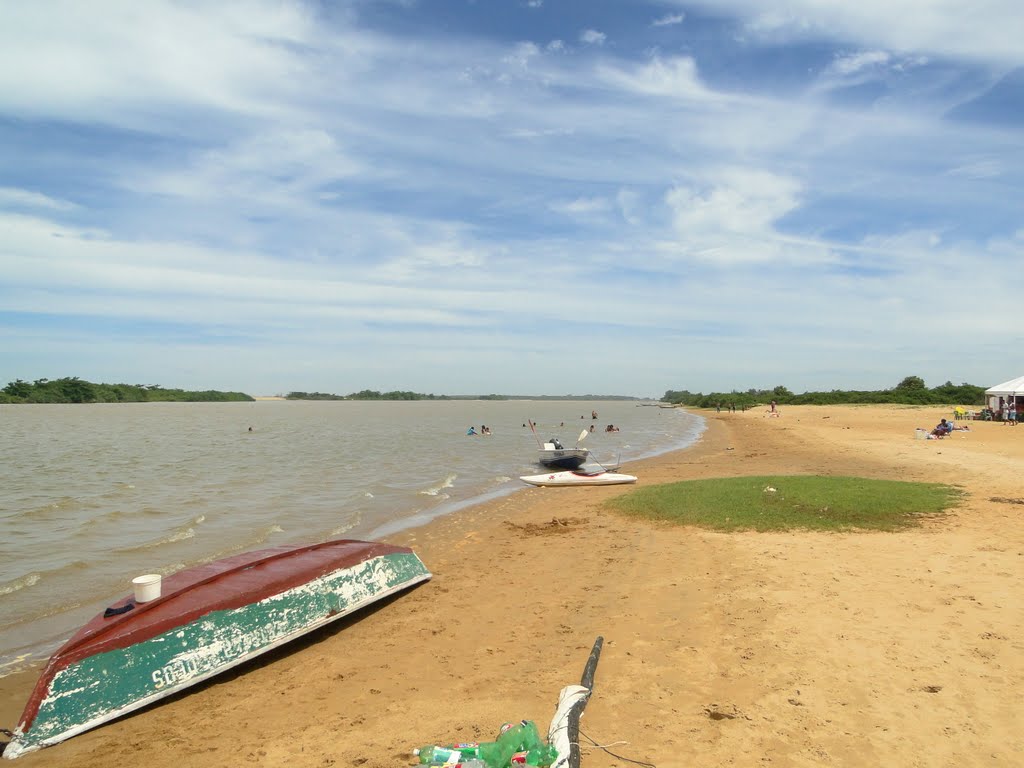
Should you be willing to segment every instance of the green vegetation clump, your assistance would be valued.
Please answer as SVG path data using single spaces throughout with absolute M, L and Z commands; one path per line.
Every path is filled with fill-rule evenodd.
M 85 381 L 77 377 L 67 377 L 56 380 L 39 379 L 32 383 L 18 379 L 7 384 L 0 393 L 0 403 L 32 403 L 36 404 L 87 403 L 161 402 L 165 401 L 198 402 L 254 401 L 252 397 L 242 392 L 202 391 L 189 391 L 178 389 L 166 389 L 157 385 L 99 384 Z
M 807 392 L 798 395 L 781 385 L 769 390 L 759 389 L 749 389 L 743 392 L 715 393 L 706 394 L 668 390 L 662 398 L 662 402 L 700 408 L 733 407 L 744 409 L 775 400 L 778 405 L 900 404 L 911 405 L 941 405 L 956 404 L 981 406 L 985 404 L 985 388 L 965 383 L 956 386 L 948 381 L 943 385 L 929 389 L 920 377 L 908 376 L 893 388 L 879 391 L 835 390 L 827 392 Z
M 944 513 L 962 497 L 959 489 L 943 484 L 877 480 L 853 477 L 813 476 L 756 476 L 679 482 L 635 489 L 629 493 L 607 500 L 607 506 L 625 515 L 725 531 L 752 530 L 761 532 L 799 529 L 828 531 L 859 530 L 894 531 L 917 526 L 925 517 Z
M 383 392 L 368 390 L 358 392 L 347 395 L 343 395 L 315 392 L 311 393 L 295 391 L 288 393 L 284 398 L 290 400 L 385 400 L 394 401 L 399 400 L 403 401 L 447 399 L 443 396 L 436 396 L 432 394 L 423 394 L 407 391 L 399 391 Z

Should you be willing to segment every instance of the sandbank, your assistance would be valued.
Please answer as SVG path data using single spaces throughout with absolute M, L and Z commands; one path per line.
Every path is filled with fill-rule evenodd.
M 435 574 L 430 582 L 356 617 L 352 617 L 164 703 L 19 759 L 18 765 L 91 768 L 123 764 L 162 768 L 240 765 L 387 768 L 412 765 L 411 748 L 435 741 L 493 738 L 500 723 L 529 717 L 546 729 L 561 686 L 577 682 L 596 636 L 606 638 L 582 732 L 620 755 L 660 766 L 1024 766 L 1024 603 L 1019 592 L 1024 574 L 1024 429 L 986 422 L 962 422 L 971 428 L 943 440 L 914 440 L 914 427 L 931 427 L 952 408 L 786 407 L 776 419 L 760 409 L 739 413 L 702 412 L 710 426 L 694 448 L 624 465 L 640 486 L 676 480 L 743 475 L 812 473 L 947 482 L 967 492 L 956 511 L 901 533 L 729 534 L 630 520 L 600 508 L 601 501 L 633 487 L 530 488 L 388 538 L 414 547 Z M 0 725 L 14 727 L 35 676 L 0 678 Z M 599 750 L 584 748 L 584 768 L 628 765 Z

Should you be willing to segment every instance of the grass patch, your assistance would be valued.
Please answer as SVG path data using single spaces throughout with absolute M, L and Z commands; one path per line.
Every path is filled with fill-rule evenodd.
M 954 487 L 936 483 L 920 483 L 835 476 L 760 476 L 688 481 L 639 488 L 606 501 L 607 506 L 626 515 L 726 531 L 742 530 L 777 531 L 800 529 L 829 531 L 858 530 L 895 531 L 917 526 L 924 517 L 943 513 L 959 501 L 963 493 Z

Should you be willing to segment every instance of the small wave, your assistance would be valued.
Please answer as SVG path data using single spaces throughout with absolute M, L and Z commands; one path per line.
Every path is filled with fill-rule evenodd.
M 365 492 L 364 495 L 365 498 L 371 498 L 369 499 L 375 498 L 373 494 L 370 492 Z
M 82 527 L 91 528 L 101 524 L 111 523 L 127 517 L 130 513 L 120 510 L 116 510 L 86 519 L 81 522 Z
M 358 527 L 363 522 L 363 512 L 359 509 L 354 509 L 344 515 L 337 515 L 337 522 L 340 523 L 330 531 L 330 537 L 336 537 L 346 533 Z
M 194 538 L 195 534 L 195 529 L 191 527 L 178 530 L 168 538 L 157 542 L 148 546 L 157 546 L 166 543 L 171 543 L 188 539 Z
M 51 602 L 43 601 L 37 601 L 33 605 L 33 611 L 20 613 L 9 620 L 0 621 L 0 630 L 6 631 L 21 625 L 30 625 L 35 622 L 80 608 L 83 604 L 82 600 L 73 598 L 63 601 L 55 599 Z
M 356 528 L 361 520 L 357 518 L 345 525 L 334 528 L 329 533 L 330 538 L 341 536 Z
M 125 554 L 152 549 L 167 544 L 189 539 L 195 537 L 195 532 L 193 528 L 190 527 L 177 530 L 168 536 L 146 542 L 133 546 L 119 548 L 115 551 L 120 554 Z
M 165 511 L 152 507 L 145 507 L 141 509 L 114 509 L 82 521 L 81 526 L 91 528 L 101 525 L 107 525 L 124 520 L 135 520 L 144 517 L 161 518 L 165 515 Z M 199 517 L 199 522 L 206 518 Z
M 509 482 L 513 479 L 508 476 L 498 476 L 493 479 L 493 483 L 500 484 Z
M 194 538 L 196 534 L 195 527 L 201 524 L 206 520 L 205 515 L 198 515 L 188 523 L 179 527 L 168 535 L 164 537 L 139 544 L 118 549 L 117 553 L 126 553 L 151 549 L 167 544 L 174 543 Z
M 433 486 L 419 492 L 421 495 L 438 496 L 445 489 L 453 487 L 457 474 L 453 473 L 447 476 L 440 484 Z
M 49 519 L 52 515 L 74 510 L 77 507 L 83 504 L 82 500 L 69 496 L 64 496 L 52 502 L 29 508 L 23 510 L 15 515 L 19 518 L 35 521 L 43 521 Z
M 0 585 L 0 595 L 10 594 L 24 588 L 32 586 L 36 584 L 42 579 L 42 575 L 36 572 L 32 572 L 16 579 Z
M 26 671 L 38 665 L 46 656 L 39 653 L 26 652 L 22 652 L 8 657 L 0 658 L 0 678 Z
M 136 485 L 126 482 L 115 481 L 103 492 L 98 494 L 98 498 L 107 501 L 119 499 L 126 495 L 133 495 L 129 492 L 136 490 Z
M 43 581 L 56 577 L 72 575 L 78 572 L 83 572 L 91 568 L 90 564 L 80 560 L 75 560 L 58 567 L 40 572 L 32 571 L 0 585 L 0 595 L 8 595 L 23 589 L 31 587 Z M 4 626 L 7 622 L 0 622 L 0 626 Z
M 285 529 L 279 525 L 269 525 L 259 530 L 253 531 L 253 535 L 230 546 L 215 551 L 187 564 L 187 567 L 199 564 L 209 563 L 256 549 L 265 544 L 268 539 L 275 534 L 284 534 Z M 168 567 L 163 571 L 165 575 L 186 567 L 183 562 L 172 568 Z
M 283 528 L 273 523 L 259 531 L 252 537 L 241 541 L 233 546 L 223 549 L 217 551 L 199 561 L 202 563 L 209 563 L 242 552 L 248 551 L 267 542 L 272 535 L 285 532 Z
M 146 542 L 135 546 L 122 548 L 116 551 L 124 553 L 141 550 L 150 549 L 167 544 L 194 538 L 195 534 L 195 529 L 190 526 L 177 529 L 168 536 Z

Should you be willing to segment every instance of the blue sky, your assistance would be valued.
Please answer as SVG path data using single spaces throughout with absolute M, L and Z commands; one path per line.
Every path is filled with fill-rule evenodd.
M 717 391 L 784 385 L 794 390 L 886 388 L 913 374 L 934 386 L 949 380 L 988 386 L 1024 373 L 1018 320 L 1024 279 L 1024 8 L 1018 0 L 834 0 L 661 0 L 355 0 L 332 2 L 42 2 L 0 5 L 0 382 L 74 375 L 89 380 L 249 392 L 404 390 L 442 394 L 621 394 L 660 397 L 666 390 Z

